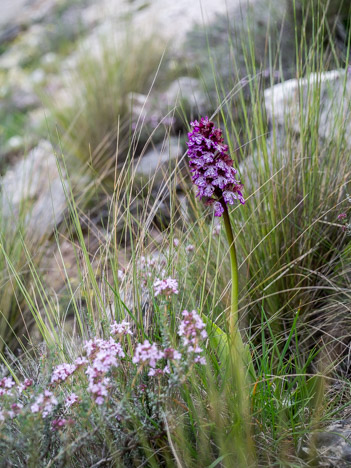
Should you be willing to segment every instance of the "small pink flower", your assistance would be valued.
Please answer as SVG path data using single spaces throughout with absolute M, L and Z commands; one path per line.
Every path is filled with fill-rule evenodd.
M 31 412 L 33 413 L 37 413 L 41 412 L 42 413 L 42 417 L 44 418 L 53 411 L 54 407 L 58 404 L 58 402 L 56 398 L 51 391 L 47 390 L 44 390 L 44 392 L 38 395 L 38 396 L 35 402 L 31 406 Z
M 343 220 L 347 218 L 347 214 L 345 213 L 340 213 L 337 218 L 339 220 Z
M 39 404 L 37 403 L 35 403 L 31 405 L 31 412 L 34 413 L 38 413 L 40 410 Z
M 169 278 L 161 280 L 160 279 L 156 279 L 153 286 L 154 286 L 155 296 L 162 294 L 168 297 L 173 294 L 177 294 L 179 293 L 178 288 L 178 284 L 177 280 L 173 279 L 169 277 Z
M 151 367 L 155 369 L 157 361 L 164 357 L 164 353 L 158 350 L 155 343 L 151 344 L 147 339 L 142 344 L 140 343 L 137 345 L 133 359 L 132 358 L 133 363 L 138 363 L 147 364 Z
M 174 237 L 173 244 L 176 249 L 178 247 L 180 243 L 179 239 L 175 238 Z
M 164 375 L 164 370 L 160 369 L 151 368 L 148 373 L 148 376 L 159 376 Z
M 51 379 L 51 384 L 64 382 L 68 377 L 74 373 L 77 368 L 76 366 L 77 365 L 64 363 L 59 365 L 54 369 Z
M 189 312 L 185 309 L 182 314 L 183 315 L 183 319 L 180 324 L 178 330 L 178 334 L 182 339 L 183 345 L 187 347 L 187 352 L 199 355 L 203 350 L 198 343 L 207 337 L 207 333 L 205 329 L 205 325 L 201 318 L 195 310 Z M 205 359 L 199 356 L 195 356 L 193 361 L 201 364 L 205 364 Z
M 52 430 L 57 430 L 63 428 L 64 426 L 73 424 L 73 420 L 72 419 L 68 419 L 68 420 L 64 418 L 58 418 L 52 421 Z
M 12 377 L 4 377 L 4 378 L 0 380 L 0 388 L 11 389 L 15 384 L 15 383 Z
M 79 401 L 79 400 L 78 396 L 74 393 L 72 392 L 66 399 L 65 404 L 66 408 L 68 408 L 70 407 Z
M 75 365 L 77 369 L 81 367 L 89 362 L 85 357 L 79 357 L 75 359 L 74 364 Z
M 123 320 L 121 323 L 117 323 L 116 321 L 113 322 L 110 327 L 110 331 L 112 335 L 121 335 L 119 336 L 130 334 L 128 335 L 133 335 L 133 334 L 131 330 L 130 323 L 126 321 Z
M 181 354 L 176 350 L 172 348 L 165 348 L 164 351 L 164 358 L 168 360 L 180 360 L 181 358 Z
M 190 244 L 188 245 L 187 245 L 185 249 L 186 253 L 190 253 L 190 252 L 194 251 L 195 248 L 194 245 Z

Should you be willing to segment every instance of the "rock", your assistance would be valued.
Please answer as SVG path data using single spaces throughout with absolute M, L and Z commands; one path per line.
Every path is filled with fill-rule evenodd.
M 6 219 L 14 221 L 19 217 L 21 212 L 25 211 L 25 224 L 34 239 L 40 238 L 46 234 L 50 234 L 56 225 L 62 220 L 64 211 L 66 208 L 66 200 L 63 186 L 66 182 L 61 180 L 57 166 L 56 159 L 51 144 L 47 141 L 43 140 L 33 149 L 29 152 L 28 156 L 17 163 L 8 171 L 0 181 L 1 192 L 2 214 Z
M 1 0 L 1 6 L 0 25 L 0 29 L 14 27 L 18 19 L 18 16 L 25 7 L 28 0 Z
M 22 29 L 19 25 L 11 25 L 7 27 L 2 31 L 0 31 L 0 44 L 2 44 L 13 41 L 20 33 Z
M 21 111 L 25 111 L 36 107 L 40 105 L 40 101 L 37 95 L 33 92 L 28 89 L 17 88 L 12 90 L 11 107 L 15 110 Z
M 45 44 L 47 39 L 48 28 L 42 25 L 36 24 L 32 26 L 17 39 L 0 57 L 0 68 L 7 70 L 29 63 L 32 59 L 38 55 L 38 51 L 42 50 L 43 44 Z
M 302 453 L 312 461 L 311 458 L 313 459 L 313 466 L 316 466 L 328 468 L 349 468 L 351 465 L 351 420 L 341 420 L 333 423 L 327 427 L 321 432 L 314 432 L 309 438 L 308 444 L 302 448 Z
M 139 158 L 135 163 L 135 171 L 136 175 L 149 178 L 153 178 L 153 180 L 158 181 L 164 180 L 165 173 L 169 174 L 169 167 L 170 163 L 178 160 L 182 153 L 182 149 L 179 143 L 178 137 L 171 137 L 163 143 L 158 145 Z
M 199 114 L 205 111 L 207 103 L 207 99 L 203 92 L 201 84 L 199 80 L 195 78 L 187 77 L 180 77 L 170 85 L 168 89 L 160 96 L 165 98 L 161 102 L 167 102 L 168 105 L 172 107 L 176 105 L 180 101 L 185 101 L 185 104 L 189 106 Z
M 206 111 L 207 100 L 202 90 L 199 80 L 189 77 L 181 77 L 171 83 L 169 87 L 163 92 L 153 92 L 148 96 L 138 93 L 129 93 L 128 98 L 130 104 L 129 106 L 132 110 L 132 115 L 134 126 L 141 125 L 150 127 L 150 131 L 154 131 L 154 129 L 160 125 L 171 126 L 175 124 L 177 119 L 174 114 L 174 108 L 180 104 L 191 114 L 199 115 Z M 154 140 L 157 139 L 157 135 L 154 134 Z M 163 132 L 161 137 L 163 139 Z
M 24 142 L 22 137 L 18 135 L 13 135 L 7 142 L 7 146 L 10 151 L 14 151 L 18 150 L 22 147 Z
M 344 70 L 336 70 L 319 74 L 312 74 L 307 78 L 298 80 L 294 79 L 276 85 L 264 91 L 264 97 L 267 116 L 271 124 L 275 126 L 283 132 L 287 127 L 297 134 L 300 134 L 300 119 L 302 113 L 305 123 L 311 118 L 308 114 L 311 107 L 311 102 L 319 101 L 319 120 L 314 116 L 310 124 L 318 124 L 318 132 L 320 137 L 325 140 L 330 141 L 342 137 L 347 145 L 351 148 L 351 128 L 341 136 L 338 130 L 340 128 L 345 128 L 345 122 L 350 122 L 350 113 L 349 104 L 351 97 L 351 76 L 347 75 Z

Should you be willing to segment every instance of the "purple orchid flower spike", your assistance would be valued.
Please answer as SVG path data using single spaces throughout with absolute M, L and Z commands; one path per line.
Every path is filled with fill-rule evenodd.
M 218 128 L 206 116 L 199 121 L 195 121 L 191 123 L 192 131 L 188 133 L 189 141 L 187 142 L 188 148 L 189 164 L 192 174 L 192 180 L 198 188 L 197 196 L 201 199 L 205 196 L 207 205 L 214 205 L 215 211 L 215 216 L 221 217 L 226 205 L 232 205 L 238 201 L 243 204 L 245 203 L 242 193 L 242 185 L 240 181 L 236 179 L 237 170 L 233 167 L 233 162 L 228 152 L 228 147 L 224 142 L 222 131 Z

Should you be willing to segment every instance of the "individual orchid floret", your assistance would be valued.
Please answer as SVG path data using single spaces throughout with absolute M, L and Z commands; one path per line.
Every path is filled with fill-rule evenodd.
M 180 243 L 179 239 L 178 238 L 174 238 L 173 243 L 173 244 L 175 248 L 179 247 Z
M 115 321 L 111 324 L 110 329 L 111 335 L 116 335 L 120 336 L 129 335 L 133 335 L 131 328 L 130 323 L 124 320 L 120 323 L 118 323 Z
M 164 357 L 164 353 L 158 349 L 155 343 L 151 344 L 148 340 L 145 340 L 143 344 L 139 343 L 136 348 L 133 359 L 133 363 L 140 363 L 148 365 L 152 368 L 155 368 L 158 360 L 162 359 Z
M 196 196 L 200 199 L 205 198 L 208 205 L 214 205 L 215 212 L 215 216 L 222 216 L 226 205 L 232 205 L 238 201 L 243 204 L 245 203 L 242 193 L 242 185 L 240 181 L 236 179 L 237 170 L 234 169 L 232 160 L 228 153 L 228 146 L 224 144 L 224 140 L 221 129 L 215 127 L 214 123 L 206 117 L 201 119 L 200 122 L 196 121 L 191 123 L 192 131 L 188 133 L 189 142 L 187 142 L 190 171 L 192 172 L 192 180 L 198 189 Z
M 178 284 L 177 280 L 173 279 L 169 277 L 169 278 L 161 280 L 160 279 L 156 279 L 153 286 L 154 286 L 155 296 L 157 296 L 161 294 L 167 297 L 171 296 L 173 294 L 177 294 L 179 293 L 178 288 Z

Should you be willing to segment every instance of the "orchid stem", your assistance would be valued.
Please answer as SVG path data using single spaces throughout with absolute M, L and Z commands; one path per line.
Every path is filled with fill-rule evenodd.
M 232 286 L 231 291 L 231 306 L 229 318 L 229 332 L 232 339 L 236 341 L 236 334 L 239 333 L 238 328 L 238 297 L 239 293 L 238 288 L 238 271 L 236 251 L 232 228 L 227 207 L 225 203 L 223 203 L 224 212 L 223 217 L 226 233 L 229 245 L 230 258 L 231 268 Z

